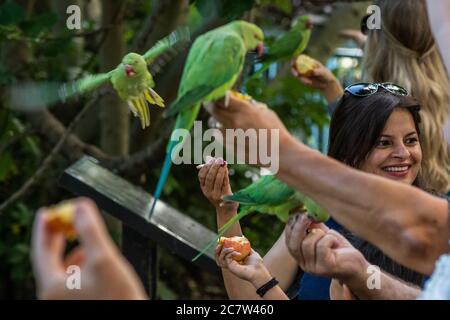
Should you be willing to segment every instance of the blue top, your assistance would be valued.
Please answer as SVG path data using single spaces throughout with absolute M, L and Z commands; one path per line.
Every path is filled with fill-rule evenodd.
M 304 273 L 300 280 L 300 287 L 298 292 L 297 299 L 302 300 L 330 300 L 329 291 L 331 280 L 330 278 L 313 275 L 308 273 Z M 342 228 L 340 225 L 331 218 L 324 224 L 331 229 L 341 232 Z

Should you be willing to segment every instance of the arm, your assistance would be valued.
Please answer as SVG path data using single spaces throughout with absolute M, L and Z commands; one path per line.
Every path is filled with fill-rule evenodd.
M 415 300 L 419 295 L 421 291 L 419 287 L 412 285 L 414 284 L 407 283 L 384 272 L 381 272 L 380 283 L 380 289 L 369 289 L 367 285 L 367 280 L 369 276 L 366 271 L 369 265 L 368 263 L 366 269 L 362 270 L 344 282 L 352 293 L 360 299 L 373 300 Z
M 296 141 L 289 135 L 280 144 L 280 170 L 277 177 L 303 192 L 322 205 L 341 224 L 359 236 L 374 244 L 389 256 L 400 263 L 412 269 L 427 274 L 431 273 L 434 267 L 434 263 L 440 254 L 449 251 L 449 226 L 447 201 L 434 197 L 416 188 L 364 173 L 350 168 L 307 147 Z M 355 190 L 359 191 L 355 197 Z
M 216 248 L 216 252 L 220 251 L 219 261 L 223 261 L 223 268 L 225 268 L 236 277 L 248 283 L 253 287 L 254 292 L 273 278 L 269 271 L 264 264 L 262 259 L 256 251 L 252 250 L 251 254 L 241 264 L 232 259 L 236 256 L 241 255 L 230 247 L 222 250 L 220 248 Z M 265 300 L 287 300 L 289 299 L 279 285 L 277 285 L 269 290 L 261 297 Z
M 337 232 L 328 228 L 323 224 L 315 223 L 304 215 L 291 219 L 286 230 L 287 245 L 290 251 L 302 269 L 312 274 L 334 278 L 339 282 L 340 288 L 334 292 L 341 291 L 340 298 L 347 299 L 352 296 L 362 299 L 415 299 L 420 292 L 418 288 L 395 278 L 383 272 L 379 274 L 379 284 L 375 273 L 369 271 L 370 264 L 358 250 L 352 246 L 348 240 Z M 369 289 L 370 284 L 380 285 Z M 334 291 L 332 285 L 329 293 Z M 347 294 L 341 293 L 347 290 Z
M 291 72 L 300 82 L 309 87 L 319 90 L 326 100 L 328 104 L 332 104 L 342 97 L 343 93 L 343 89 L 341 85 L 338 80 L 332 72 L 318 61 L 316 61 L 317 66 L 315 67 L 310 76 L 303 75 L 299 75 L 296 69 L 295 64 L 296 57 L 291 63 Z
M 223 161 L 219 159 L 215 164 L 212 159 L 199 172 L 200 185 L 205 196 L 216 207 L 217 223 L 218 228 L 222 227 L 224 224 L 237 214 L 237 205 L 232 203 L 221 204 L 221 196 L 224 195 L 232 194 L 226 164 L 222 166 Z M 281 290 L 287 290 L 295 279 L 298 269 L 298 265 L 289 253 L 285 244 L 284 232 L 264 258 L 264 263 L 267 267 L 268 271 L 278 279 Z M 226 290 L 230 299 L 260 299 L 251 283 L 244 281 L 233 274 L 226 268 L 222 268 L 222 273 Z M 238 222 L 225 233 L 225 237 L 242 236 L 242 230 Z M 218 264 L 223 265 L 223 262 Z
M 278 177 L 282 180 L 310 197 L 324 208 L 342 225 L 355 234 L 372 243 L 394 260 L 412 269 L 425 274 L 431 274 L 434 264 L 439 255 L 450 250 L 448 242 L 450 227 L 447 201 L 433 196 L 416 188 L 353 169 L 333 159 L 327 157 L 295 140 L 288 132 L 274 112 L 267 108 L 263 108 L 257 103 L 248 102 L 229 95 L 228 106 L 224 106 L 224 100 L 206 108 L 220 121 L 225 128 L 260 129 L 273 129 L 279 132 L 279 166 Z

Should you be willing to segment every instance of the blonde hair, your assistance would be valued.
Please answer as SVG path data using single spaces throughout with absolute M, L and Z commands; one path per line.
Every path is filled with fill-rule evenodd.
M 421 128 L 423 138 L 421 142 L 423 154 L 422 169 L 420 175 L 426 186 L 439 192 L 447 192 L 450 188 L 450 149 L 444 137 L 444 126 L 450 111 L 449 82 L 446 70 L 435 44 L 428 21 L 425 2 L 421 0 L 396 0 L 382 1 L 373 1 L 380 7 L 382 23 L 380 30 L 370 30 L 365 47 L 365 61 L 364 61 L 366 76 L 370 81 L 379 82 L 391 81 L 404 87 L 417 99 L 422 108 L 421 115 L 422 119 Z

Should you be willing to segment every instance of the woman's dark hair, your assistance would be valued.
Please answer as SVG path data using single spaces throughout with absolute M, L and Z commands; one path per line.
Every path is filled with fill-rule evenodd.
M 360 97 L 345 93 L 334 113 L 331 120 L 329 138 L 329 156 L 350 166 L 359 169 L 377 144 L 388 119 L 394 110 L 401 108 L 410 112 L 414 121 L 415 127 L 420 139 L 420 117 L 419 113 L 420 107 L 417 101 L 412 97 L 395 95 L 381 88 L 378 92 L 370 96 Z M 379 249 L 367 242 L 343 230 L 343 233 L 371 264 L 377 265 L 383 270 L 403 280 L 420 286 L 424 279 L 423 275 L 402 266 L 393 261 L 382 253 Z M 418 187 L 423 189 L 422 184 L 417 177 L 413 184 Z

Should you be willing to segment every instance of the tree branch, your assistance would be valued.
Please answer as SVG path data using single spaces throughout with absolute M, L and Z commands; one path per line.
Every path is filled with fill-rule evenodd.
M 49 168 L 56 156 L 59 152 L 64 144 L 65 141 L 75 126 L 80 120 L 91 106 L 93 106 L 97 99 L 95 97 L 91 102 L 85 105 L 85 106 L 77 115 L 72 121 L 65 132 L 60 138 L 58 142 L 44 160 L 41 164 L 37 171 L 24 183 L 20 189 L 15 192 L 6 200 L 0 205 L 0 216 L 4 211 L 4 210 L 19 199 L 28 192 L 31 187 L 40 179 L 45 171 Z
M 15 135 L 8 140 L 0 144 L 0 155 L 8 148 L 24 138 L 34 133 L 35 132 L 31 129 L 28 129 Z

